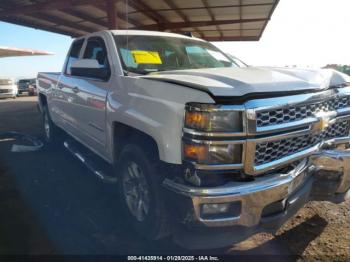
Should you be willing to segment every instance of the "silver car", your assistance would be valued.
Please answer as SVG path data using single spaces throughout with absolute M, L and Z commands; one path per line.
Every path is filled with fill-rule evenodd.
M 0 80 L 0 98 L 13 98 L 15 99 L 18 93 L 18 90 L 17 85 L 16 85 L 14 80 L 9 78 L 3 78 L 1 79 Z

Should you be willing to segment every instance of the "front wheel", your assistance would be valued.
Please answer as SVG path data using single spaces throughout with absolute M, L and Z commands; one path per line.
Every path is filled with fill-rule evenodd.
M 164 237 L 168 234 L 168 219 L 164 204 L 164 198 L 162 195 L 160 181 L 155 164 L 156 161 L 152 161 L 139 146 L 131 144 L 125 146 L 122 151 L 119 163 L 120 172 L 119 191 L 123 207 L 128 220 L 136 231 L 143 236 L 149 239 L 155 240 Z

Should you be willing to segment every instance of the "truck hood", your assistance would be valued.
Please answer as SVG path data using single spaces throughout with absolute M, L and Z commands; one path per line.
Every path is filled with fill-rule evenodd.
M 205 69 L 183 70 L 161 72 L 141 77 L 147 79 L 168 82 L 202 90 L 209 93 L 214 96 L 219 97 L 240 97 L 253 94 L 272 93 L 276 94 L 281 92 L 296 93 L 302 93 L 316 91 L 320 91 L 335 86 L 340 86 L 350 82 L 350 77 L 337 71 L 330 69 L 317 69 L 319 70 L 303 69 L 275 68 L 262 67 L 248 67 L 244 68 L 225 68 Z

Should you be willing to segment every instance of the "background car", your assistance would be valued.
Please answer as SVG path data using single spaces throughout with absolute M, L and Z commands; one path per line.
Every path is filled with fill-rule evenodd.
M 22 79 L 18 81 L 18 93 L 21 94 L 24 92 L 28 92 L 29 94 L 30 95 L 31 95 L 30 91 L 29 86 L 34 84 L 35 86 L 35 79 Z
M 0 78 L 0 98 L 13 98 L 15 99 L 18 93 L 18 90 L 17 85 L 16 85 L 14 80 L 9 78 Z
M 28 86 L 28 92 L 29 96 L 33 96 L 37 95 L 37 87 L 35 82 L 31 84 Z

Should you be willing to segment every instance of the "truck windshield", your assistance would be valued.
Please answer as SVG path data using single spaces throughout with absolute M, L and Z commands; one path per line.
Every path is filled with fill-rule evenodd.
M 18 83 L 21 84 L 26 84 L 30 83 L 31 80 L 27 79 L 29 80 L 19 80 Z
M 177 70 L 211 68 L 230 67 L 238 67 L 239 65 L 213 45 L 207 42 L 193 39 L 157 36 L 135 36 L 117 35 L 114 36 L 120 57 L 125 71 L 141 74 L 147 74 L 152 72 Z

